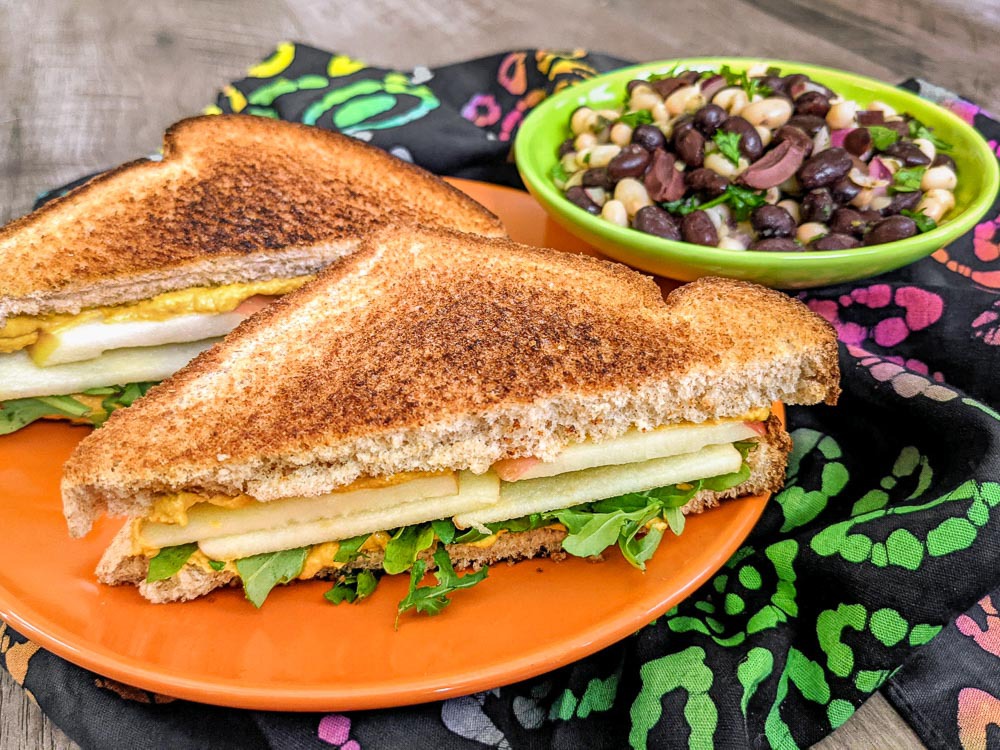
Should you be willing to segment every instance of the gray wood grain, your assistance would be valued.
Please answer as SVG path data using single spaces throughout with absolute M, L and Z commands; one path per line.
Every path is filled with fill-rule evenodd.
M 368 0 L 364 3 L 317 3 L 306 0 L 174 0 L 170 3 L 38 0 L 30 4 L 0 0 L 0 211 L 0 223 L 26 212 L 38 192 L 76 177 L 156 150 L 165 126 L 211 102 L 219 85 L 238 76 L 282 39 L 296 39 L 384 65 L 440 64 L 520 46 L 585 47 L 640 60 L 699 54 L 747 54 L 797 59 L 846 68 L 891 81 L 918 75 L 963 94 L 996 111 L 1000 109 L 1000 88 L 994 83 L 999 61 L 1000 1 L 970 3 L 963 0 L 835 0 L 688 0 L 666 3 L 649 0 L 608 0 L 588 5 L 575 0 L 501 4 L 487 0 Z M 74 748 L 5 672 L 0 677 L 0 750 Z M 818 748 L 920 748 L 918 739 L 878 694 Z

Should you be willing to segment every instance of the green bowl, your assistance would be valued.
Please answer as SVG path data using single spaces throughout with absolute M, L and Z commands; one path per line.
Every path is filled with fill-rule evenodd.
M 710 274 L 751 281 L 778 288 L 802 289 L 861 279 L 899 268 L 926 256 L 972 229 L 992 204 L 1000 182 L 997 159 L 985 140 L 969 125 L 952 113 L 911 93 L 867 77 L 824 67 L 793 62 L 743 58 L 703 58 L 660 61 L 625 68 L 576 84 L 547 99 L 525 119 L 515 141 L 516 165 L 529 191 L 555 221 L 608 256 L 648 272 L 686 281 Z M 936 229 L 904 240 L 868 247 L 831 251 L 775 252 L 725 250 L 668 240 L 612 224 L 571 204 L 548 177 L 556 161 L 558 148 L 568 135 L 570 115 L 578 107 L 608 108 L 621 106 L 627 81 L 665 72 L 678 65 L 683 69 L 708 70 L 726 65 L 738 72 L 760 63 L 780 68 L 784 74 L 802 72 L 845 97 L 864 104 L 877 99 L 919 119 L 945 141 L 952 143 L 959 179 L 955 193 L 956 205 Z

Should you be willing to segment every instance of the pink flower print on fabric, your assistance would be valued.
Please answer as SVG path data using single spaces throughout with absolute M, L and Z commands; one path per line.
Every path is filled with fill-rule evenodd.
M 946 402 L 959 397 L 957 392 L 941 384 L 943 378 L 939 373 L 935 373 L 932 379 L 928 377 L 926 365 L 915 360 L 904 360 L 898 357 L 891 358 L 874 355 L 860 347 L 848 345 L 847 350 L 850 355 L 858 360 L 858 364 L 867 369 L 872 378 L 879 382 L 888 383 L 898 395 L 904 398 L 912 398 L 920 396 L 939 402 Z
M 988 309 L 984 311 L 972 321 L 973 336 L 992 346 L 1000 346 L 1000 301 L 997 301 Z
M 493 95 L 480 93 L 472 96 L 461 110 L 462 117 L 479 127 L 488 127 L 497 123 L 502 115 L 501 107 Z
M 964 100 L 958 99 L 946 99 L 940 103 L 947 109 L 951 111 L 963 119 L 968 124 L 973 125 L 975 117 L 981 110 L 978 106 Z
M 981 649 L 1000 658 L 1000 616 L 989 594 L 977 603 L 985 618 L 985 628 L 980 626 L 973 618 L 966 614 L 959 616 L 955 623 L 958 630 L 964 635 L 973 639 Z
M 339 750 L 361 750 L 360 744 L 355 740 L 350 739 L 349 735 L 352 721 L 346 716 L 339 714 L 328 714 L 320 720 L 318 728 L 318 737 L 321 741 L 339 748 Z
M 962 750 L 989 750 L 990 726 L 1000 726 L 1000 699 L 985 691 L 972 687 L 965 687 L 958 693 L 956 721 Z

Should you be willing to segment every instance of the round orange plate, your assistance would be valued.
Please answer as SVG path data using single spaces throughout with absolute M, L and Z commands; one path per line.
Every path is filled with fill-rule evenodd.
M 452 605 L 437 617 L 407 614 L 394 631 L 395 606 L 408 587 L 404 575 L 384 580 L 372 598 L 358 605 L 331 605 L 322 598 L 330 584 L 313 581 L 275 589 L 261 610 L 255 610 L 237 589 L 221 590 L 193 603 L 150 605 L 131 587 L 105 587 L 94 581 L 93 568 L 121 522 L 105 519 L 83 541 L 68 538 L 58 491 L 62 464 L 86 430 L 58 423 L 36 424 L 0 440 L 0 482 L 4 532 L 0 552 L 0 618 L 54 653 L 98 673 L 149 690 L 202 702 L 239 707 L 279 710 L 345 710 L 387 707 L 447 698 L 522 680 L 579 659 L 629 635 L 692 593 L 734 553 L 761 513 L 767 497 L 738 499 L 690 520 L 680 538 L 668 535 L 644 574 L 630 567 L 616 552 L 601 565 L 573 558 L 558 564 L 546 559 L 494 567 L 483 584 L 455 594 Z M 526 193 L 477 183 L 454 181 L 502 218 L 513 238 L 525 242 L 581 251 L 577 241 L 554 225 Z

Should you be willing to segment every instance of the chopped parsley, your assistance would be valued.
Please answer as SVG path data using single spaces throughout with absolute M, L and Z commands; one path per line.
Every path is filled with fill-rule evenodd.
M 765 97 L 769 96 L 774 92 L 771 88 L 763 83 L 760 78 L 750 78 L 745 70 L 738 72 L 733 71 L 731 67 L 727 65 L 723 65 L 719 72 L 726 80 L 729 86 L 740 86 L 751 100 L 757 95 Z
M 919 232 L 922 233 L 930 231 L 937 227 L 936 221 L 922 212 L 913 211 L 906 209 L 902 209 L 901 214 L 913 220 L 916 225 Z
M 642 124 L 649 124 L 653 123 L 653 117 L 651 111 L 647 109 L 643 109 L 626 112 L 619 117 L 618 121 L 634 128 Z
M 893 176 L 893 182 L 892 189 L 896 192 L 914 192 L 920 190 L 921 181 L 926 168 L 922 166 L 907 168 L 900 168 Z
M 880 151 L 884 151 L 894 144 L 899 140 L 899 134 L 893 129 L 878 125 L 872 125 L 867 128 L 871 136 L 874 148 Z
M 756 191 L 746 187 L 734 184 L 729 184 L 721 195 L 703 203 L 695 195 L 682 200 L 661 204 L 665 209 L 671 212 L 686 215 L 696 210 L 709 208 L 717 205 L 728 204 L 737 221 L 747 220 L 754 209 L 766 203 L 765 191 Z
M 713 140 L 718 146 L 721 153 L 735 165 L 738 165 L 741 154 L 740 149 L 741 134 L 733 132 L 725 132 L 720 129 L 716 131 L 713 136 Z
M 922 138 L 929 141 L 934 145 L 936 150 L 948 152 L 953 150 L 953 145 L 939 138 L 933 133 L 933 129 L 929 128 L 919 121 L 915 119 L 909 120 L 909 129 L 910 137 L 914 139 Z

